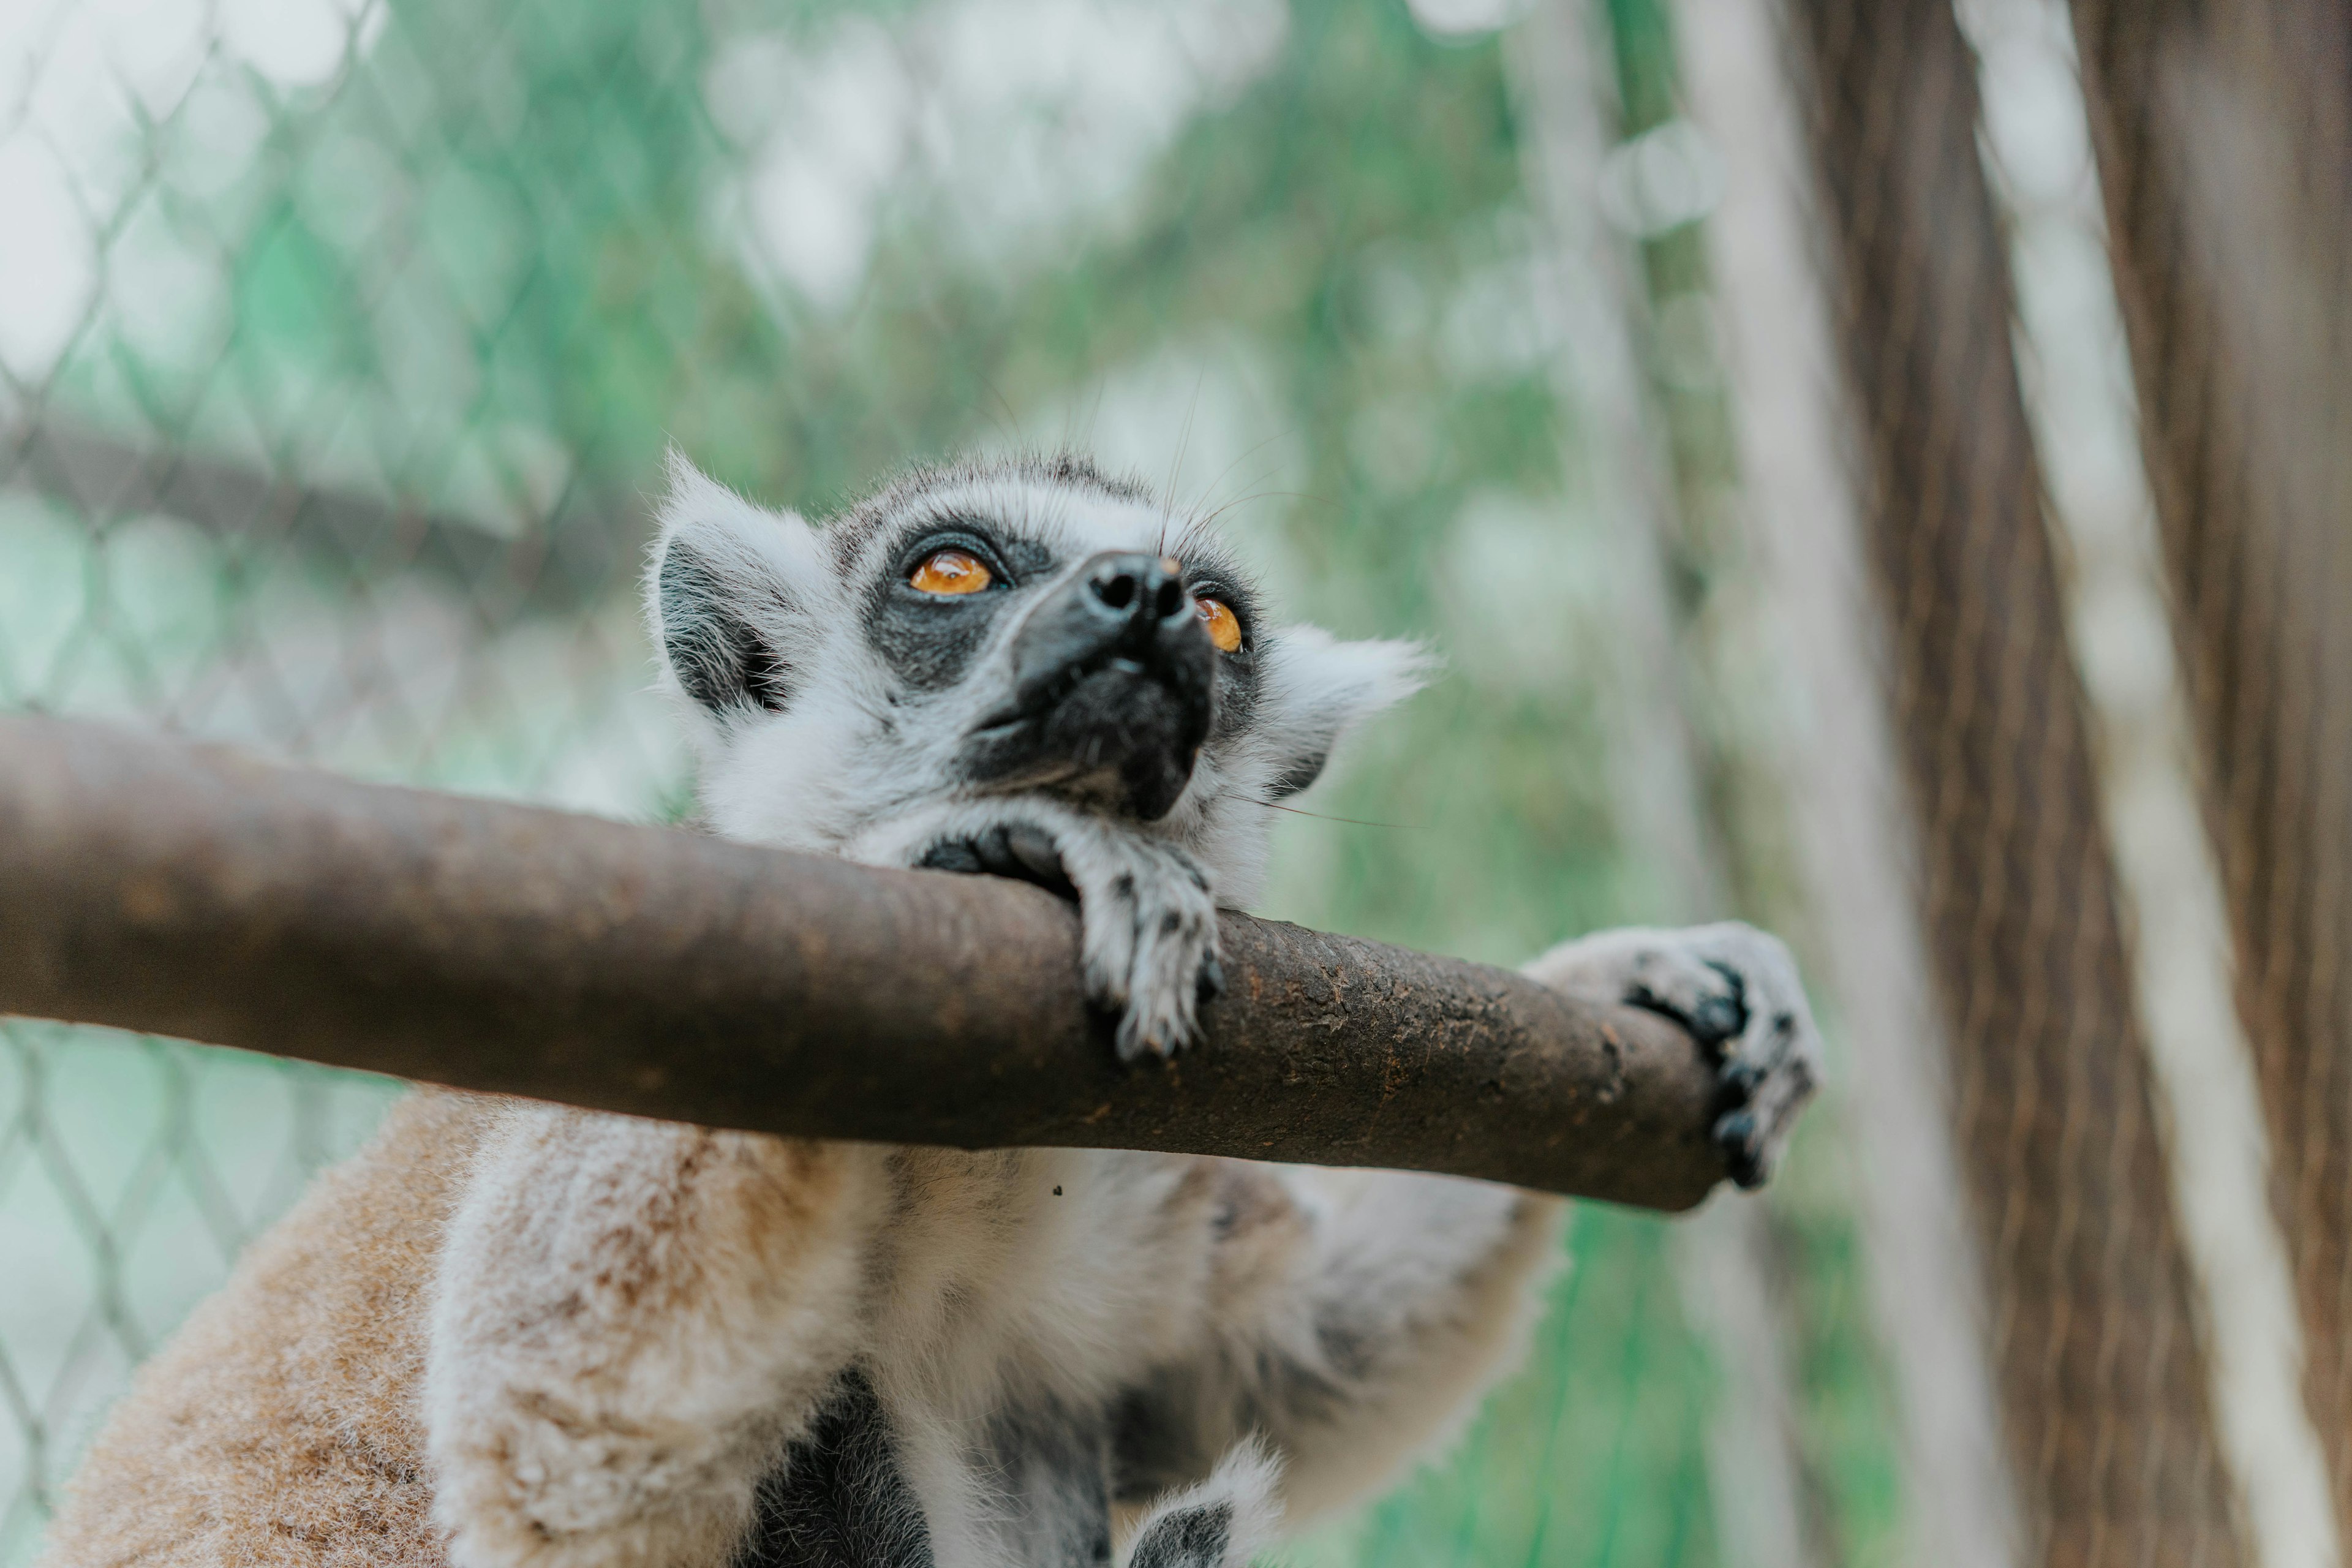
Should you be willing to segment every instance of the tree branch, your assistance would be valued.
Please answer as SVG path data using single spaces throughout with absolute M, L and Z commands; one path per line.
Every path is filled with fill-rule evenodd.
M 346 780 L 109 726 L 0 715 L 0 1011 L 128 1027 L 470 1089 L 776 1133 L 970 1147 L 1041 1145 L 1127 1148 L 1440 1171 L 1673 1211 L 1696 1205 L 1724 1174 L 1710 1140 L 1715 1073 L 1694 1041 L 1654 1015 L 1578 1005 L 1506 971 L 1228 913 L 1222 927 L 1227 994 L 1203 1010 L 1204 1038 L 1168 1065 L 1118 1066 L 1105 1021 L 1081 1001 L 1075 912 L 1042 890 L 994 879 L 881 870 L 664 829 Z

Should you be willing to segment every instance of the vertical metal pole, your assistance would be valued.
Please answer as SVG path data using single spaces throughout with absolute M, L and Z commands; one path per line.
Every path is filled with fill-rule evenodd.
M 2268 1202 L 2268 1140 L 2252 1056 L 2234 1008 L 2232 949 L 2220 874 L 2200 816 L 2187 701 L 2168 620 L 2161 543 L 2138 447 L 2137 410 L 2119 310 L 2107 277 L 2100 184 L 2093 174 L 2070 16 L 2062 0 L 1963 0 L 1957 12 L 1978 58 L 1988 121 L 1984 147 L 2016 284 L 2026 360 L 2026 400 L 2050 488 L 2050 520 L 2069 547 L 2066 594 L 2070 637 L 2097 736 L 2097 768 L 2142 1019 L 2163 1102 L 2175 1211 L 2197 1280 L 2221 1447 L 2244 1506 L 2251 1550 L 2264 1568 L 2331 1568 L 2339 1558 L 2321 1443 L 2306 1415 L 2300 1385 L 2305 1360 L 2287 1247 Z
M 2187 1268 L 2169 1200 L 2148 1062 L 2138 1031 L 2083 703 L 2066 638 L 2063 594 L 2011 348 L 2006 263 L 1979 157 L 1974 68 L 1948 0 L 1788 0 L 1782 12 L 1823 223 L 1831 320 L 1853 431 L 1862 558 L 1884 608 L 1883 689 L 1917 861 L 1917 919 L 1948 1053 L 1954 1146 L 1990 1308 L 1990 1346 L 2023 1558 L 2042 1563 L 2236 1563 L 2245 1560 L 2214 1438 Z
M 2302 1394 L 2326 1451 L 2336 1528 L 2352 1520 L 2352 13 L 2326 0 L 2074 0 L 2074 23 L 2117 288 L 2133 362 L 2147 462 L 2239 970 L 2236 1001 L 2252 1054 L 2273 1152 L 2270 1197 L 2288 1244 L 2306 1355 Z

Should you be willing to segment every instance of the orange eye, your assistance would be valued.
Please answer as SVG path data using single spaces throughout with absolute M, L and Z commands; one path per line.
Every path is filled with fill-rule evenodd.
M 1213 598 L 1201 597 L 1196 600 L 1197 612 L 1215 647 L 1223 652 L 1230 653 L 1238 651 L 1243 641 L 1237 618 L 1226 605 Z
M 956 549 L 943 549 L 929 555 L 916 569 L 909 578 L 910 586 L 928 594 L 949 595 L 971 594 L 988 587 L 993 578 L 987 566 L 969 552 Z

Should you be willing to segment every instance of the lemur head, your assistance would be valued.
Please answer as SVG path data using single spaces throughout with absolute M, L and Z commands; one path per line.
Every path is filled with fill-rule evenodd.
M 703 805 L 713 829 L 733 837 L 878 859 L 921 857 L 887 833 L 887 825 L 940 803 L 1044 797 L 1183 847 L 1213 874 L 1224 901 L 1246 901 L 1260 879 L 1270 806 L 1308 786 L 1350 724 L 1413 689 L 1421 658 L 1408 644 L 1336 641 L 1316 628 L 1274 625 L 1248 579 L 1206 529 L 1073 457 L 966 463 L 912 472 L 817 528 L 793 513 L 761 510 L 675 458 L 647 585 L 648 613 L 676 687 L 689 701 L 703 765 Z

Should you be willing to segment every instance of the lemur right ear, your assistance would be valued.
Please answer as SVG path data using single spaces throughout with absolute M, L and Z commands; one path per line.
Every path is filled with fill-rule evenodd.
M 1394 641 L 1339 641 L 1318 628 L 1295 625 L 1282 629 L 1265 645 L 1264 677 L 1254 736 L 1266 803 L 1279 802 L 1310 786 L 1322 773 L 1339 739 L 1360 721 L 1417 691 L 1433 671 L 1433 658 L 1418 645 Z
M 683 691 L 719 719 L 781 711 L 791 704 L 817 599 L 833 586 L 813 529 L 796 514 L 764 510 L 707 477 L 674 450 L 669 456 L 669 489 L 659 511 L 659 531 L 646 581 L 646 600 L 648 624 Z

